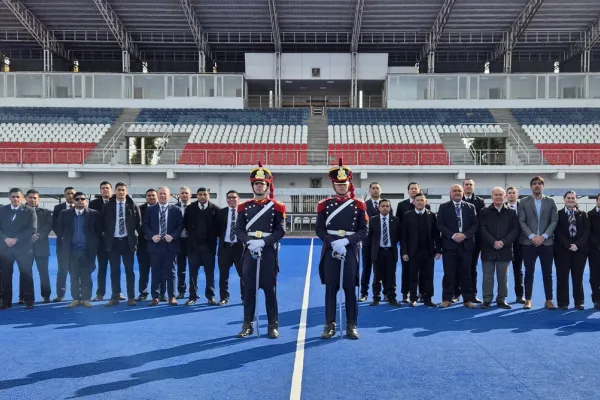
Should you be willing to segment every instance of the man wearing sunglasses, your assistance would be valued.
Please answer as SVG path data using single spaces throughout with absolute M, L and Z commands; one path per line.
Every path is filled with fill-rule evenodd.
M 37 217 L 34 209 L 23 204 L 24 195 L 19 188 L 12 188 L 9 193 L 10 204 L 0 208 L 0 268 L 2 279 L 2 303 L 0 309 L 11 308 L 13 294 L 12 289 L 14 262 L 19 266 L 21 294 L 27 309 L 32 309 L 34 305 L 34 286 L 32 270 L 33 264 L 33 246 L 32 237 L 37 229 Z
M 71 284 L 72 303 L 67 307 L 72 308 L 82 305 L 88 309 L 92 306 L 91 300 L 93 283 L 92 282 L 92 274 L 96 267 L 95 260 L 99 246 L 101 230 L 99 212 L 86 207 L 86 196 L 81 192 L 75 192 L 74 197 L 74 208 L 62 211 L 58 219 L 56 235 L 61 238 L 61 262 L 68 266 Z

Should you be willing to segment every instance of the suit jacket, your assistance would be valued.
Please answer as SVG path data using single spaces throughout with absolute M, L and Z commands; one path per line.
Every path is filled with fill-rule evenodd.
M 521 245 L 533 245 L 528 236 L 532 234 L 536 235 L 538 231 L 538 221 L 537 212 L 535 204 L 535 199 L 532 195 L 521 200 L 518 214 L 521 231 L 520 240 Z M 547 234 L 548 238 L 542 244 L 546 246 L 554 245 L 553 234 L 558 222 L 557 208 L 554 200 L 547 196 L 542 196 L 541 216 L 539 226 L 539 235 Z
M 88 208 L 98 211 L 100 213 L 101 213 L 105 203 L 103 198 L 101 197 L 94 198 L 96 199 L 90 201 L 89 204 Z
M 414 204 L 410 201 L 410 198 L 402 201 L 398 204 L 398 206 L 396 214 L 396 217 L 399 221 L 401 225 L 403 220 L 403 219 L 406 213 L 410 211 L 415 209 L 415 208 Z M 428 211 L 431 209 L 429 204 L 426 204 L 425 207 Z
M 513 257 L 522 253 L 520 242 L 521 228 L 519 222 L 518 227 L 518 233 L 517 238 L 513 243 Z M 517 206 L 516 210 L 517 218 L 517 222 L 519 219 L 519 215 L 521 203 L 520 200 L 517 200 Z M 508 206 L 508 202 L 504 202 L 506 203 L 504 204 Z
M 139 206 L 140 216 L 140 224 L 138 227 L 138 237 L 137 250 L 138 252 L 142 251 L 146 251 L 148 238 L 146 236 L 144 231 L 143 224 L 146 212 L 149 206 L 147 202 Z
M 371 218 L 377 215 L 379 215 L 379 211 L 375 209 L 373 200 L 370 197 L 369 200 L 365 201 L 366 207 L 366 212 L 369 218 Z M 371 247 L 371 243 L 368 238 L 369 237 L 365 237 L 362 243 L 363 247 Z M 390 211 L 390 216 L 394 216 L 392 207 Z
M 554 239 L 555 241 L 554 252 L 568 252 L 571 244 L 575 244 L 578 248 L 578 252 L 585 254 L 589 252 L 589 246 L 590 230 L 588 216 L 584 211 L 577 210 L 575 211 L 576 223 L 576 229 L 577 231 L 574 238 L 570 238 L 568 215 L 565 207 L 558 212 L 558 221 L 557 226 L 554 232 Z
M 225 235 L 227 231 L 228 225 L 228 220 L 230 212 L 230 207 L 224 207 L 217 210 L 216 219 L 216 225 L 218 234 L 219 244 L 218 252 L 219 254 L 223 251 L 227 251 L 227 248 L 221 246 L 225 241 Z M 240 246 L 242 245 L 240 240 L 238 238 L 237 242 Z M 235 232 L 235 225 L 233 229 Z
M 198 201 L 195 201 L 186 207 L 185 216 L 183 217 L 184 225 L 188 235 L 187 246 L 189 253 L 196 249 L 201 245 L 208 245 L 213 255 L 216 255 L 216 251 L 218 232 L 218 226 L 216 214 L 219 209 L 216 205 L 209 201 L 206 210 L 200 210 Z
M 401 249 L 402 255 L 408 255 L 409 258 L 415 256 L 418 250 L 418 239 L 416 235 L 418 228 L 418 217 L 417 213 L 414 209 L 404 214 L 404 217 L 402 225 L 402 236 Z M 425 214 L 428 230 L 427 229 L 428 241 L 431 244 L 430 249 L 430 253 L 433 257 L 436 254 L 441 254 L 442 252 L 440 237 L 440 233 L 437 226 L 437 219 L 435 214 L 429 210 L 425 209 Z
M 498 213 L 498 211 L 493 204 L 482 209 L 479 219 L 482 241 L 481 260 L 513 261 L 513 243 L 518 239 L 519 229 L 519 224 L 516 211 L 504 204 Z M 501 241 L 505 244 L 501 249 L 497 250 L 493 247 L 496 241 Z
M 100 213 L 95 210 L 84 208 L 83 215 L 85 219 L 87 244 L 89 265 L 91 273 L 95 268 L 95 260 L 100 243 L 102 230 L 100 220 Z M 71 208 L 61 212 L 58 220 L 56 233 L 58 238 L 60 237 L 61 249 L 59 257 L 62 265 L 69 266 L 73 235 L 74 231 L 73 223 L 73 219 L 75 215 L 75 209 Z
M 147 249 L 148 253 L 166 253 L 168 252 L 176 254 L 180 252 L 180 247 L 179 238 L 183 228 L 183 218 L 181 214 L 181 210 L 173 205 L 167 205 L 167 226 L 166 233 L 172 236 L 173 240 L 169 243 L 165 242 L 154 243 L 152 237 L 160 234 L 160 205 L 157 203 L 148 207 L 144 217 L 144 232 L 147 238 Z
M 34 255 L 40 257 L 49 257 L 50 255 L 49 234 L 52 229 L 52 223 L 53 215 L 51 211 L 47 209 L 40 207 L 36 207 L 35 211 L 37 218 L 37 227 L 38 239 L 33 243 L 33 247 Z
M 453 201 L 449 201 L 439 206 L 437 220 L 437 225 L 442 237 L 441 241 L 443 250 L 455 250 L 463 247 L 467 251 L 473 251 L 475 248 L 475 236 L 479 228 L 479 223 L 476 209 L 474 205 L 465 201 L 461 201 L 462 225 L 462 233 L 467 237 L 462 243 L 458 243 L 453 240 L 452 236 L 459 231 L 455 210 L 455 206 Z
M 597 207 L 594 208 L 588 212 L 588 219 L 590 228 L 589 241 L 590 246 L 590 250 L 595 251 L 600 251 L 600 214 L 597 210 Z
M 57 252 L 62 250 L 62 246 L 60 246 L 61 239 L 57 232 L 57 225 L 59 217 L 62 211 L 66 210 L 68 205 L 66 202 L 58 204 L 54 207 L 52 214 L 52 229 L 55 233 L 57 237 L 56 236 L 56 240 Z
M 463 201 L 465 201 L 469 203 L 474 205 L 477 212 L 478 218 L 482 210 L 485 206 L 485 202 L 484 199 L 474 194 L 473 193 L 468 201 L 464 195 L 463 197 Z M 481 248 L 482 244 L 481 232 L 479 231 L 478 231 L 475 236 L 475 247 L 477 248 Z
M 371 261 L 376 262 L 378 258 L 380 248 L 381 236 L 381 217 L 379 213 L 370 218 L 368 227 L 369 229 L 366 241 L 369 243 L 371 254 Z M 392 249 L 394 260 L 396 263 L 398 260 L 398 254 L 397 247 L 401 233 L 401 227 L 398 220 L 391 213 L 388 214 L 389 222 L 388 230 L 391 241 L 390 245 Z
M 136 251 L 138 239 L 138 233 L 141 222 L 141 217 L 139 208 L 130 196 L 126 196 L 124 213 L 125 221 L 125 230 L 127 234 L 127 240 L 131 253 Z M 116 195 L 113 195 L 107 203 L 102 207 L 101 216 L 101 223 L 103 234 L 103 245 L 107 252 L 110 252 L 114 241 L 114 234 L 117 221 L 117 204 Z
M 4 253 L 10 251 L 16 251 L 19 253 L 32 253 L 33 249 L 32 235 L 37 231 L 37 216 L 33 208 L 23 204 L 19 206 L 11 222 L 11 204 L 0 207 L 0 253 Z M 14 238 L 18 242 L 10 249 L 4 241 L 7 238 Z

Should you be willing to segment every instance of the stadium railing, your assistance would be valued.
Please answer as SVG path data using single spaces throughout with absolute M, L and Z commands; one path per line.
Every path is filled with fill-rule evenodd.
M 286 95 L 282 95 L 282 107 L 289 107 L 293 108 L 310 107 L 342 108 L 346 108 L 350 107 L 350 96 L 318 96 Z M 278 107 L 273 104 L 274 99 L 268 95 L 247 95 L 246 108 L 267 108 Z M 362 103 L 362 108 L 381 108 L 383 105 L 383 96 L 363 96 Z

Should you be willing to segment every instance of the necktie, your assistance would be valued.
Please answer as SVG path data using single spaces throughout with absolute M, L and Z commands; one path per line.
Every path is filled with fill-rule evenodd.
M 160 216 L 159 220 L 160 224 L 160 236 L 164 236 L 166 233 L 166 207 L 162 206 L 161 207 Z
M 378 201 L 374 201 L 373 203 L 375 211 L 376 211 L 380 210 L 378 208 Z
M 574 210 L 570 210 L 572 211 L 569 211 L 569 216 L 568 220 L 570 225 L 569 227 L 570 237 L 573 238 L 575 237 L 577 232 L 576 223 L 575 211 Z
M 230 228 L 229 241 L 232 243 L 234 243 L 235 239 L 235 235 L 234 231 L 236 222 L 235 214 L 235 210 L 233 208 L 231 211 L 231 221 Z
M 389 243 L 388 238 L 388 234 L 387 219 L 385 216 L 383 219 L 383 243 L 384 247 L 387 247 Z
M 10 223 L 12 227 L 12 224 L 16 216 L 16 211 L 15 209 L 11 209 L 11 218 Z
M 123 203 L 119 203 L 119 236 L 124 236 L 125 234 L 125 220 L 124 216 Z
M 460 204 L 456 204 L 455 207 L 457 222 L 458 228 L 460 232 L 462 228 L 461 212 L 460 208 Z

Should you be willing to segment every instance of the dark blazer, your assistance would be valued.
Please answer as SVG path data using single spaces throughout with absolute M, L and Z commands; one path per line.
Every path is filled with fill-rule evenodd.
M 373 199 L 369 198 L 370 199 L 365 201 L 366 207 L 366 212 L 369 218 L 371 218 L 377 215 L 379 215 L 379 211 L 375 209 Z M 365 237 L 362 243 L 363 247 L 370 247 L 371 245 L 370 241 L 369 241 L 368 237 Z M 393 216 L 393 208 L 391 208 L 390 213 L 391 216 Z
M 32 235 L 37 231 L 37 216 L 33 208 L 23 204 L 19 206 L 16 212 L 14 220 L 11 221 L 11 204 L 0 207 L 0 253 L 7 252 L 10 250 L 21 252 L 32 252 L 33 248 L 32 241 Z M 13 238 L 18 241 L 11 249 L 3 242 L 7 238 Z
M 52 214 L 52 229 L 55 233 L 57 237 L 56 236 L 56 241 L 57 251 L 63 250 L 61 245 L 60 247 L 60 243 L 61 239 L 57 232 L 57 225 L 59 217 L 62 211 L 66 210 L 67 208 L 67 203 L 65 202 L 63 203 L 57 204 L 54 208 Z
M 169 243 L 164 242 L 154 243 L 152 237 L 160 233 L 160 207 L 159 202 L 153 205 L 148 207 L 144 217 L 144 232 L 147 238 L 147 249 L 148 253 L 164 253 L 168 252 L 178 254 L 180 249 L 179 237 L 183 229 L 183 218 L 181 214 L 181 210 L 173 205 L 168 205 L 167 216 L 167 229 L 166 233 L 172 236 L 173 240 Z
M 418 250 L 418 241 L 416 235 L 418 227 L 418 215 L 414 209 L 404 214 L 402 226 L 402 234 L 401 249 L 402 255 L 408 255 L 409 258 L 414 256 Z M 442 253 L 440 234 L 437 225 L 437 219 L 435 214 L 429 210 L 424 210 L 428 228 L 428 243 L 431 243 L 430 252 L 432 256 Z
M 124 213 L 125 219 L 125 228 L 127 235 L 127 240 L 131 252 L 136 251 L 138 239 L 138 234 L 141 224 L 141 217 L 139 208 L 130 196 L 126 196 Z M 107 252 L 110 252 L 113 244 L 115 227 L 117 222 L 117 204 L 116 195 L 113 195 L 107 203 L 106 202 L 102 208 L 101 215 L 101 222 L 103 234 L 103 244 Z
M 98 211 L 100 213 L 101 213 L 105 203 L 103 198 L 101 197 L 94 198 L 96 199 L 90 201 L 89 204 L 88 208 Z
M 229 206 L 222 208 L 218 209 L 216 217 L 216 223 L 219 241 L 218 254 L 221 254 L 222 251 L 226 251 L 230 249 L 230 247 L 223 247 L 222 245 L 225 241 L 225 235 L 227 231 L 228 219 L 230 212 Z M 238 239 L 238 243 L 241 247 L 242 242 Z M 238 217 L 239 219 L 239 212 Z
M 576 227 L 577 231 L 574 238 L 570 238 L 568 217 L 565 207 L 558 212 L 558 222 L 555 230 L 554 231 L 554 239 L 555 243 L 554 250 L 556 252 L 568 252 L 571 244 L 575 244 L 578 248 L 578 253 L 589 253 L 590 230 L 588 216 L 584 211 L 576 210 L 575 214 L 576 218 Z
M 475 247 L 475 235 L 479 228 L 479 222 L 474 205 L 465 201 L 461 201 L 462 222 L 463 226 L 462 232 L 467 237 L 462 243 L 458 243 L 453 240 L 452 236 L 459 231 L 455 210 L 455 206 L 453 200 L 440 205 L 437 217 L 437 225 L 442 237 L 441 241 L 443 250 L 454 250 L 463 247 L 468 251 L 473 251 Z
M 83 214 L 85 219 L 87 239 L 88 252 L 90 271 L 96 269 L 95 260 L 100 243 L 101 237 L 101 232 L 100 213 L 85 207 Z M 67 266 L 70 264 L 70 256 L 72 244 L 72 239 L 74 231 L 73 224 L 73 219 L 75 215 L 75 209 L 73 208 L 61 212 L 57 224 L 57 238 L 60 237 L 61 241 L 60 262 Z
M 137 251 L 146 251 L 148 238 L 146 236 L 143 228 L 143 224 L 146 212 L 149 206 L 147 202 L 139 206 L 140 216 L 140 224 L 138 228 L 138 236 Z
M 48 238 L 49 234 L 52 229 L 52 223 L 53 215 L 51 211 L 47 209 L 40 207 L 36 207 L 35 211 L 37 218 L 37 226 L 38 240 L 33 243 L 33 247 L 34 255 L 40 257 L 46 257 L 50 256 L 50 247 Z
M 600 251 L 600 214 L 597 210 L 597 207 L 594 208 L 588 212 L 588 219 L 590 228 L 589 241 L 590 246 L 590 250 L 595 251 Z
M 216 205 L 209 201 L 207 205 L 207 209 L 203 211 L 199 209 L 199 204 L 197 200 L 186 207 L 185 216 L 183 217 L 184 225 L 188 235 L 187 244 L 188 251 L 191 252 L 196 249 L 201 245 L 207 245 L 214 255 L 216 251 L 218 233 L 217 212 L 219 209 Z M 180 214 L 181 212 L 178 207 Z
M 381 218 L 380 214 L 378 214 L 369 219 L 369 229 L 367 237 L 371 253 L 371 261 L 376 262 L 378 258 L 380 248 L 381 232 Z M 389 225 L 388 227 L 391 241 L 390 245 L 393 250 L 392 252 L 395 261 L 398 262 L 398 254 L 397 247 L 401 232 L 401 227 L 398 220 L 391 213 L 388 215 L 389 219 Z
M 519 232 L 519 224 L 516 211 L 504 204 L 499 212 L 492 203 L 490 206 L 482 209 L 479 217 L 482 242 L 482 250 L 481 254 L 482 260 L 513 261 L 513 243 L 517 240 Z M 501 240 L 504 244 L 503 249 L 497 250 L 494 247 L 494 243 Z
M 402 201 L 398 204 L 398 206 L 396 214 L 396 217 L 399 221 L 401 225 L 405 214 L 410 211 L 415 209 L 415 207 L 413 203 L 411 203 L 410 198 Z M 431 209 L 429 204 L 426 204 L 425 207 L 428 211 Z
M 481 210 L 485 207 L 485 203 L 484 199 L 474 194 L 473 193 L 469 200 L 468 201 L 464 195 L 463 197 L 463 201 L 467 202 L 474 205 L 478 216 L 480 215 Z M 477 232 L 475 236 L 475 246 L 476 248 L 480 248 L 482 247 L 482 243 L 481 232 Z

